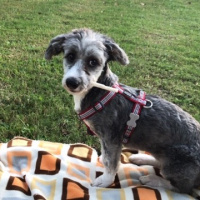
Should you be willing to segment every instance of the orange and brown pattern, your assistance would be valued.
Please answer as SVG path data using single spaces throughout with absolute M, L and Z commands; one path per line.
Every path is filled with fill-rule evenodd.
M 159 175 L 159 170 L 154 168 L 151 166 L 137 166 L 130 163 L 128 157 L 137 152 L 126 149 L 123 150 L 121 156 L 121 163 L 113 184 L 107 188 L 96 188 L 91 186 L 91 185 L 95 178 L 99 176 L 104 172 L 104 168 L 95 150 L 88 146 L 83 144 L 65 144 L 42 141 L 35 141 L 20 137 L 17 137 L 7 143 L 0 143 L 0 199 L 5 200 L 9 200 L 13 199 L 18 200 L 60 200 L 103 200 L 107 199 L 112 200 L 190 200 L 199 199 L 198 194 L 200 190 L 195 190 L 195 197 L 184 194 L 180 194 L 160 188 L 151 188 L 140 185 L 139 177 L 144 175 L 153 174 Z

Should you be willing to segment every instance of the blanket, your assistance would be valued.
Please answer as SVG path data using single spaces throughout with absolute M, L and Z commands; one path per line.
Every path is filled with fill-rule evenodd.
M 145 175 L 155 173 L 159 175 L 159 170 L 151 166 L 137 166 L 129 162 L 128 157 L 134 153 L 137 153 L 124 148 L 121 155 L 121 163 L 113 184 L 108 188 L 102 188 L 92 187 L 91 184 L 95 178 L 101 175 L 104 171 L 104 167 L 99 160 L 97 152 L 90 147 L 84 144 L 66 144 L 31 140 L 21 137 L 17 137 L 6 143 L 0 143 L 0 199 L 5 200 L 62 200 L 146 200 L 189 200 L 198 199 L 199 197 L 195 198 L 186 194 L 181 194 L 160 188 L 152 188 L 140 185 L 139 177 Z

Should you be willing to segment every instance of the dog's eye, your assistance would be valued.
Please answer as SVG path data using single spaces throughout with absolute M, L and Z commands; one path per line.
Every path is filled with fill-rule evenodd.
M 90 59 L 88 63 L 90 67 L 96 67 L 98 64 L 98 60 L 96 59 Z
M 76 58 L 74 53 L 69 53 L 66 57 L 68 62 L 73 62 L 75 59 Z

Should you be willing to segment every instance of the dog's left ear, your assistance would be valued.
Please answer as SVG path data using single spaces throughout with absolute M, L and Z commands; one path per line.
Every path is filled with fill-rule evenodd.
M 107 61 L 117 61 L 123 65 L 125 65 L 129 64 L 129 60 L 127 55 L 124 50 L 120 48 L 118 44 L 117 45 L 114 41 L 107 39 L 109 40 L 105 40 L 104 44 L 107 49 L 107 52 L 109 56 L 109 60 Z

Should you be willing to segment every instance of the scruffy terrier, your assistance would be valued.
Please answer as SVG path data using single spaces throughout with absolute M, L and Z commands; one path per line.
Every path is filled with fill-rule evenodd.
M 93 182 L 93 186 L 106 187 L 110 185 L 114 180 L 118 167 L 122 145 L 131 148 L 150 152 L 154 157 L 146 157 L 138 155 L 133 156 L 129 159 L 138 164 L 142 164 L 146 163 L 155 164 L 160 167 L 161 173 L 165 179 L 155 177 L 151 175 L 139 178 L 143 184 L 157 187 L 159 186 L 185 193 L 190 193 L 194 187 L 200 185 L 200 125 L 194 118 L 177 106 L 159 97 L 151 95 L 145 95 L 143 91 L 118 83 L 118 77 L 109 69 L 108 64 L 111 61 L 117 61 L 123 65 L 127 65 L 129 61 L 127 56 L 123 49 L 110 38 L 106 36 L 88 29 L 78 29 L 66 34 L 59 35 L 52 39 L 46 51 L 45 57 L 49 60 L 54 56 L 61 53 L 64 54 L 63 64 L 64 68 L 64 76 L 62 80 L 63 87 L 74 97 L 75 106 L 75 110 L 79 116 L 85 123 L 90 131 L 96 134 L 100 139 L 102 150 L 102 160 L 105 167 L 105 172 Z M 109 92 L 99 88 L 93 87 L 94 81 L 118 89 L 119 93 Z

